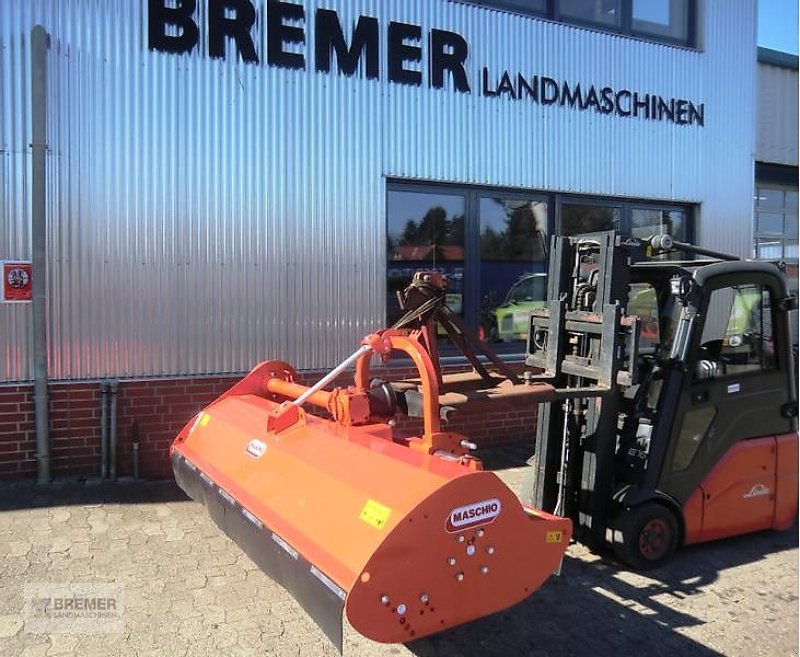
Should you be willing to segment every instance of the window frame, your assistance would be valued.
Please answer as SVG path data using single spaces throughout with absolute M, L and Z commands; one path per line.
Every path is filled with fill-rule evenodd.
M 788 235 L 788 222 L 790 217 L 796 217 L 787 202 L 787 193 L 792 192 L 798 194 L 798 187 L 794 185 L 785 185 L 777 183 L 756 181 L 754 186 L 753 205 L 753 246 L 752 251 L 754 259 L 770 261 L 781 260 L 791 263 L 797 263 L 800 258 L 787 256 L 787 246 L 799 238 Z M 765 231 L 759 230 L 759 214 L 782 215 L 783 231 Z M 780 191 L 783 195 L 783 204 L 779 207 L 760 206 L 759 202 L 761 190 L 767 190 Z M 762 240 L 768 240 L 780 243 L 781 249 L 781 256 L 776 258 L 763 257 L 759 255 L 759 246 Z
M 763 317 L 765 310 L 769 313 L 770 339 L 773 343 L 774 350 L 776 341 L 775 290 L 769 285 L 760 280 L 753 282 L 732 282 L 726 285 L 714 286 L 710 291 L 701 311 L 703 316 L 703 326 L 698 339 L 698 349 L 708 342 L 706 332 L 710 315 L 710 310 L 716 293 L 731 290 L 733 295 L 728 317 L 724 318 L 723 339 L 727 337 L 736 303 L 737 295 L 741 293 L 742 288 L 756 287 L 760 289 L 761 298 L 759 311 Z M 731 379 L 741 379 L 756 375 L 763 375 L 770 372 L 779 370 L 777 355 L 773 354 L 772 360 L 769 364 L 765 364 L 764 346 L 762 342 L 759 354 L 759 361 L 757 365 L 749 362 L 744 365 L 749 369 L 730 372 L 719 372 L 712 379 L 719 381 L 723 381 Z M 726 345 L 720 346 L 719 363 L 723 362 L 723 358 L 731 354 L 725 351 Z M 692 373 L 693 382 L 702 384 L 705 380 L 698 377 L 696 371 Z M 765 309 L 764 304 L 765 294 L 769 299 L 769 307 Z M 763 334 L 760 334 L 763 341 Z
M 465 197 L 464 236 L 464 269 L 463 298 L 464 320 L 467 326 L 474 330 L 478 327 L 480 315 L 481 292 L 480 269 L 481 265 L 480 242 L 480 201 L 482 197 L 527 200 L 537 199 L 547 202 L 547 239 L 561 230 L 562 204 L 594 205 L 620 208 L 620 232 L 630 234 L 632 209 L 681 210 L 685 215 L 685 241 L 692 242 L 694 238 L 694 227 L 697 205 L 686 202 L 669 202 L 650 199 L 643 199 L 570 194 L 534 189 L 451 183 L 398 178 L 386 178 L 384 192 L 384 229 L 388 231 L 389 213 L 389 192 L 403 192 L 425 194 L 447 194 Z M 524 356 L 524 346 L 520 342 L 521 351 L 508 354 L 501 354 L 501 358 L 515 360 Z M 384 268 L 388 266 L 384 255 Z M 388 274 L 384 271 L 384 283 Z M 545 270 L 549 268 L 549 261 Z
M 454 0 L 456 1 L 492 9 L 500 10 L 559 23 L 655 43 L 698 50 L 697 28 L 698 24 L 698 0 L 686 0 L 687 7 L 686 24 L 686 39 L 681 39 L 634 29 L 633 24 L 633 0 L 620 0 L 620 21 L 618 25 L 609 25 L 605 23 L 577 18 L 561 14 L 560 4 L 561 0 L 545 0 L 545 10 L 539 10 L 535 8 L 526 9 L 502 0 Z

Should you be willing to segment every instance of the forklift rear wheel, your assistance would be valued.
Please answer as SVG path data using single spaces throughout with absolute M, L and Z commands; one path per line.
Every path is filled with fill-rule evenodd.
M 651 502 L 623 511 L 617 519 L 616 528 L 621 534 L 621 542 L 615 539 L 614 548 L 618 558 L 637 570 L 645 570 L 659 567 L 669 560 L 677 547 L 678 535 L 677 521 L 673 513 L 663 505 Z

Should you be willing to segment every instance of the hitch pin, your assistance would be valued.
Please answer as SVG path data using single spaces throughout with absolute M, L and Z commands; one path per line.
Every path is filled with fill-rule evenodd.
M 469 450 L 476 450 L 477 448 L 477 444 L 473 442 L 466 439 L 462 440 L 461 440 L 460 444 L 462 448 Z

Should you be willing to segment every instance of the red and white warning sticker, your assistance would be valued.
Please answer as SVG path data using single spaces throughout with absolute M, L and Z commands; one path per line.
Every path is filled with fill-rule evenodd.
M 500 499 L 495 498 L 490 499 L 459 507 L 452 510 L 447 519 L 446 526 L 447 532 L 454 532 L 491 523 L 500 515 L 502 508 Z

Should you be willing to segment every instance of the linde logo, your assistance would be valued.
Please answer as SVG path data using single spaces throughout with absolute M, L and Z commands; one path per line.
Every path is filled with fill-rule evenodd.
M 357 75 L 373 80 L 381 80 L 381 57 L 385 58 L 385 80 L 392 83 L 443 89 L 449 79 L 453 91 L 470 94 L 474 92 L 466 71 L 471 49 L 465 38 L 456 32 L 436 28 L 424 31 L 420 25 L 390 20 L 383 29 L 375 16 L 359 15 L 347 37 L 337 11 L 318 7 L 308 17 L 304 5 L 276 0 L 261 0 L 258 7 L 250 0 L 148 0 L 148 47 L 153 50 L 176 54 L 192 53 L 205 40 L 209 57 L 225 59 L 228 42 L 245 63 L 305 71 L 312 67 L 318 73 L 331 74 L 334 57 L 339 73 L 351 77 Z M 557 79 L 546 75 L 492 70 L 484 66 L 481 70 L 477 93 L 482 97 L 557 106 L 626 118 L 640 118 L 683 125 L 705 126 L 705 105 L 683 98 L 666 98 L 653 93 Z M 264 43 L 255 43 L 252 28 L 258 20 L 261 27 Z M 306 38 L 309 31 L 313 36 L 313 44 Z
M 494 498 L 472 504 L 459 507 L 452 510 L 447 518 L 446 528 L 448 532 L 454 532 L 469 528 L 488 524 L 494 521 L 501 513 L 501 503 L 499 499 Z

